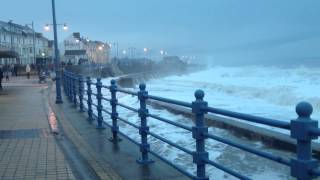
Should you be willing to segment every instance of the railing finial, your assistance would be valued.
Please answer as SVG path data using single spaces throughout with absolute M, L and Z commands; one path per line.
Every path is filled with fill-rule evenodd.
M 203 99 L 205 95 L 204 91 L 202 90 L 196 90 L 194 94 L 194 95 L 197 101 L 198 100 L 203 100 Z
M 307 102 L 303 102 L 305 101 L 298 103 L 296 107 L 296 113 L 297 113 L 299 117 L 303 117 L 310 118 L 311 113 L 312 115 L 313 109 L 313 108 L 311 104 Z
M 143 83 L 142 82 L 139 86 L 139 88 L 141 91 L 145 91 L 146 89 L 146 85 Z
M 116 85 L 116 81 L 113 79 L 110 81 L 111 85 Z

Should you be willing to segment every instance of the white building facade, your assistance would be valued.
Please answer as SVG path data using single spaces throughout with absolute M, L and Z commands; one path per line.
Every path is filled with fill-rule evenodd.
M 13 59 L 8 59 L 4 58 L 0 59 L 0 63 L 3 64 L 7 63 L 28 64 L 36 63 L 37 59 L 52 58 L 52 47 L 50 42 L 47 38 L 43 37 L 41 33 L 34 32 L 30 27 L 26 25 L 24 26 L 20 25 L 10 22 L 6 22 L 0 21 L 0 50 L 11 50 L 15 51 L 18 55 L 18 57 Z
M 100 41 L 93 41 L 86 38 L 81 37 L 79 33 L 74 33 L 68 37 L 64 40 L 63 47 L 65 53 L 64 54 L 64 58 L 63 58 L 66 63 L 70 62 L 74 64 L 79 64 L 80 59 L 81 60 L 86 61 L 90 63 L 103 64 L 108 62 L 110 53 L 110 46 L 106 43 L 104 43 Z

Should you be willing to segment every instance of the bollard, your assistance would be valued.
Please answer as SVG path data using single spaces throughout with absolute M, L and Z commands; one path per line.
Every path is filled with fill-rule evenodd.
M 110 88 L 111 98 L 110 104 L 112 109 L 111 113 L 112 125 L 112 129 L 111 127 L 112 132 L 112 136 L 109 140 L 113 142 L 117 142 L 121 140 L 118 136 L 119 127 L 117 123 L 118 114 L 117 111 L 117 103 L 118 101 L 116 96 L 117 88 L 116 82 L 115 80 L 111 80 L 111 84 Z
M 193 179 L 200 180 L 206 180 L 210 179 L 206 176 L 206 164 L 204 160 L 202 159 L 208 159 L 208 152 L 205 151 L 205 141 L 206 137 L 203 134 L 208 132 L 208 128 L 204 123 L 204 116 L 207 112 L 205 109 L 208 105 L 206 101 L 203 101 L 204 95 L 205 95 L 203 91 L 201 90 L 196 90 L 194 96 L 195 94 L 196 101 L 192 101 L 192 113 L 194 113 L 195 117 L 195 125 L 192 129 L 192 136 L 196 141 L 196 150 L 193 154 L 193 162 L 196 164 L 197 168 L 197 174 L 195 178 Z
M 83 101 L 84 87 L 83 82 L 84 84 L 83 76 L 81 75 L 79 75 L 78 82 L 78 90 L 79 94 L 78 92 L 79 98 L 79 106 L 80 110 L 78 111 L 82 112 L 86 112 L 84 110 Z
M 317 139 L 317 135 L 310 135 L 310 129 L 318 127 L 318 122 L 311 119 L 310 116 L 313 110 L 312 105 L 306 102 L 300 102 L 296 107 L 296 113 L 298 114 L 298 118 L 295 120 L 291 120 L 291 137 L 297 140 L 297 159 L 291 159 L 291 175 L 299 180 L 309 180 L 315 177 L 310 173 L 312 169 L 317 168 L 318 162 L 312 159 L 312 152 L 311 143 L 313 139 Z
M 72 87 L 73 91 L 72 89 L 73 94 L 73 98 L 72 101 L 73 99 L 73 104 L 76 109 L 77 105 L 77 88 L 76 90 L 77 82 L 77 77 L 74 73 L 73 77 L 72 81 L 73 80 L 72 86 L 73 84 L 73 89 Z
M 102 102 L 102 98 L 103 96 L 101 91 L 102 87 L 101 78 L 97 78 L 96 88 L 97 90 L 97 98 L 96 96 L 97 102 L 97 114 L 98 112 L 97 124 L 96 128 L 99 129 L 105 129 L 105 128 L 102 123 L 103 123 L 102 110 L 103 109 Z
M 93 120 L 93 116 L 92 118 L 93 113 L 92 108 L 92 99 L 91 95 L 92 97 L 91 82 L 91 78 L 89 77 L 87 77 L 87 82 L 86 80 L 87 86 L 87 95 L 88 99 L 87 103 L 88 109 L 88 119 L 86 119 L 90 122 L 94 121 Z
M 140 91 L 138 93 L 138 98 L 140 102 L 139 116 L 141 119 L 141 123 L 139 131 L 139 133 L 141 136 L 141 143 L 140 147 L 141 157 L 136 161 L 140 164 L 145 164 L 143 165 L 149 164 L 154 162 L 153 160 L 149 159 L 148 154 L 149 148 L 150 150 L 150 146 L 148 143 L 148 138 L 147 140 L 149 128 L 147 125 L 147 120 L 148 110 L 146 107 L 146 101 L 148 97 L 148 92 L 144 89 L 146 89 L 146 85 L 144 84 L 140 84 L 139 87 Z

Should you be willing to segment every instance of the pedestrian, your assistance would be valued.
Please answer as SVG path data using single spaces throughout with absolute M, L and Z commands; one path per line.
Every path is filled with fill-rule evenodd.
M 10 65 L 5 65 L 4 72 L 5 72 L 6 80 L 7 81 L 9 81 Z
M 15 76 L 18 76 L 18 64 L 15 64 L 14 67 L 14 72 Z
M 26 70 L 27 78 L 30 79 L 30 73 L 31 69 L 29 64 L 26 65 Z
M 3 73 L 3 69 L 1 65 L 0 66 L 0 90 L 4 89 L 3 88 L 2 85 Z
M 14 65 L 13 62 L 10 66 L 11 76 L 14 76 Z

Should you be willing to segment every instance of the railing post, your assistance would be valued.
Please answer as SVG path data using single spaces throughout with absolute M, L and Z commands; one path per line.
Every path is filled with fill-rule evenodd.
M 110 104 L 112 109 L 111 113 L 112 125 L 112 138 L 111 136 L 110 141 L 115 142 L 117 142 L 121 140 L 118 136 L 119 127 L 117 123 L 118 116 L 117 109 L 117 103 L 118 101 L 116 96 L 117 88 L 116 82 L 115 80 L 111 80 L 111 84 L 110 88 L 111 98 Z
M 98 112 L 97 124 L 96 128 L 99 129 L 105 129 L 104 125 L 103 127 L 103 123 L 102 108 L 103 110 L 102 101 L 102 96 L 103 98 L 102 91 L 102 85 L 101 78 L 97 78 L 96 88 L 97 90 L 97 98 L 96 96 L 97 102 L 97 114 Z
M 87 77 L 87 82 L 86 80 L 87 86 L 87 95 L 88 99 L 87 103 L 88 109 L 88 121 L 91 122 L 93 121 L 93 116 L 92 118 L 93 113 L 92 106 L 92 97 L 91 82 L 91 78 L 89 77 Z
M 210 179 L 206 176 L 206 164 L 204 160 L 208 158 L 208 152 L 205 151 L 205 141 L 206 137 L 203 134 L 208 132 L 208 127 L 205 125 L 204 120 L 204 116 L 207 112 L 205 109 L 208 105 L 206 101 L 203 101 L 204 95 L 205 95 L 203 91 L 201 90 L 197 90 L 194 95 L 195 95 L 196 100 L 192 102 L 192 113 L 194 113 L 195 117 L 195 125 L 192 129 L 192 135 L 193 137 L 196 141 L 196 150 L 193 154 L 193 162 L 196 164 L 197 168 L 197 176 L 193 179 L 200 180 L 206 180 Z
M 84 112 L 83 100 L 84 88 L 83 82 L 84 84 L 83 76 L 81 75 L 79 75 L 78 82 L 78 88 L 79 94 L 78 92 L 79 100 L 79 106 L 80 110 L 78 111 L 83 112 Z
M 136 161 L 141 164 L 149 164 L 155 161 L 149 159 L 148 154 L 148 150 L 150 149 L 150 145 L 148 143 L 148 138 L 147 140 L 149 128 L 147 124 L 147 120 L 148 110 L 146 106 L 146 101 L 148 97 L 148 93 L 146 90 L 146 85 L 144 84 L 140 84 L 139 87 L 140 91 L 138 93 L 138 98 L 140 102 L 139 116 L 141 119 L 141 123 L 139 131 L 139 133 L 141 136 L 141 147 L 140 145 L 141 158 L 140 158 Z
M 312 169 L 317 168 L 317 161 L 312 159 L 312 150 L 311 145 L 312 139 L 317 139 L 317 136 L 310 134 L 310 128 L 318 128 L 318 122 L 311 119 L 310 116 L 313 110 L 312 105 L 306 102 L 300 102 L 296 107 L 296 113 L 298 114 L 298 118 L 295 120 L 291 120 L 291 137 L 297 140 L 297 159 L 291 159 L 291 175 L 299 180 L 309 180 L 315 177 L 310 173 Z
M 73 88 L 73 104 L 76 109 L 77 106 L 77 91 L 76 87 L 77 83 L 77 77 L 75 73 L 73 76 L 73 84 L 72 82 Z

